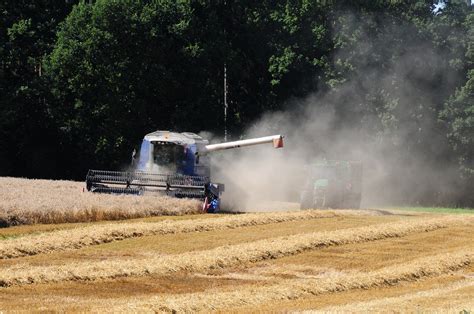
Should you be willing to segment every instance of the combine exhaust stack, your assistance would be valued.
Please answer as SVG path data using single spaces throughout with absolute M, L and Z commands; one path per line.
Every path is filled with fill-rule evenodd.
M 89 170 L 86 179 L 86 187 L 88 191 L 101 193 L 141 195 L 147 193 L 156 193 L 181 198 L 196 198 L 204 201 L 204 210 L 212 212 L 219 209 L 219 195 L 224 191 L 224 184 L 211 183 L 210 174 L 210 161 L 207 155 L 211 152 L 248 146 L 270 143 L 276 148 L 283 147 L 283 136 L 279 135 L 209 145 L 208 141 L 197 135 L 189 132 L 179 133 L 164 131 L 156 131 L 145 136 L 141 146 L 139 159 L 135 171 L 125 172 L 115 171 Z

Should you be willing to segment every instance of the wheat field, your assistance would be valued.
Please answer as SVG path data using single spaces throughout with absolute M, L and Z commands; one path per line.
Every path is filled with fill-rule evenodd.
M 395 312 L 399 311 L 454 312 L 474 311 L 474 215 L 416 213 L 392 210 L 316 210 L 285 212 L 250 213 L 231 215 L 194 214 L 192 202 L 180 200 L 164 199 L 152 209 L 147 208 L 149 200 L 131 199 L 108 195 L 104 197 L 82 192 L 80 182 L 45 181 L 40 188 L 35 180 L 0 178 L 2 184 L 9 187 L 8 197 L 0 201 L 0 208 L 27 214 L 26 224 L 0 229 L 0 311 L 37 311 L 102 312 L 317 312 Z M 34 213 L 81 211 L 82 206 L 88 210 L 95 206 L 125 212 L 129 206 L 135 214 L 121 217 L 119 221 L 71 220 L 62 219 L 45 221 L 31 218 Z M 47 204 L 47 194 L 51 194 L 52 201 Z
M 81 182 L 67 181 L 34 180 L 0 177 L 0 187 L 2 199 L 0 203 L 0 226 L 10 226 L 26 224 L 50 224 L 115 220 L 148 217 L 162 215 L 179 215 L 199 213 L 201 208 L 200 203 L 196 201 L 155 196 L 110 195 L 90 193 L 84 191 L 85 184 Z

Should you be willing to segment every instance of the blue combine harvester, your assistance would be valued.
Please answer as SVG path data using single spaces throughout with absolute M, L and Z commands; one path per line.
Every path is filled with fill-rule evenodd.
M 86 190 L 93 192 L 119 194 L 130 194 L 141 195 L 147 193 L 158 193 L 179 198 L 194 198 L 203 200 L 203 210 L 210 212 L 218 211 L 220 206 L 220 197 L 225 185 L 211 182 L 210 160 L 208 153 L 215 151 L 268 143 L 272 143 L 275 148 L 283 147 L 283 136 L 279 135 L 209 145 L 209 141 L 196 134 L 188 132 L 179 133 L 167 131 L 156 131 L 145 136 L 141 145 L 138 161 L 134 165 L 134 171 L 115 171 L 89 170 L 86 179 Z

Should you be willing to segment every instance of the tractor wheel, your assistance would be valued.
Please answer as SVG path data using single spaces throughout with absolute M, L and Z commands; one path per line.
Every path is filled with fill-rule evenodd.
M 324 195 L 316 197 L 315 195 L 313 202 L 314 206 L 315 207 L 319 209 L 322 209 L 327 208 L 326 205 L 326 199 L 325 195 Z
M 303 210 L 310 209 L 314 207 L 313 204 L 313 196 L 311 192 L 309 191 L 304 191 L 301 193 L 300 204 L 300 209 Z

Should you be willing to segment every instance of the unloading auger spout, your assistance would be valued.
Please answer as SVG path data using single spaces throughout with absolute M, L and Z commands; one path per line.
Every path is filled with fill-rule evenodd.
M 204 150 L 196 153 L 200 155 L 216 151 L 231 149 L 249 146 L 264 144 L 269 143 L 273 143 L 274 148 L 283 148 L 283 135 L 272 135 L 274 136 L 269 136 L 257 138 L 228 142 L 215 144 L 206 145 Z

